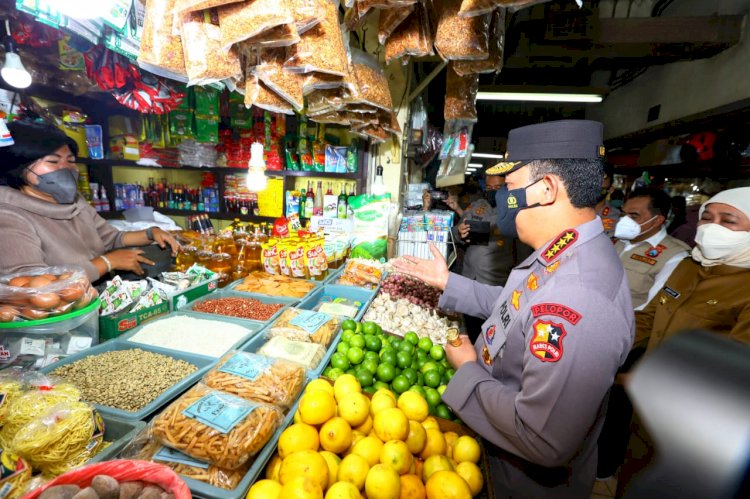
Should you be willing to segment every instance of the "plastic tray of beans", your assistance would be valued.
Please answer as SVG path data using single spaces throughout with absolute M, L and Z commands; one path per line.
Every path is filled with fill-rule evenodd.
M 198 317 L 210 319 L 227 318 L 248 323 L 265 325 L 274 321 L 286 307 L 295 305 L 300 301 L 294 298 L 274 297 L 256 294 L 237 292 L 230 290 L 221 290 L 188 303 L 181 311 Z M 227 299 L 225 304 L 211 306 L 210 309 L 197 310 L 196 308 L 209 306 L 205 302 L 220 299 Z M 244 304 L 239 300 L 254 300 L 254 302 Z M 278 309 L 274 311 L 268 307 L 280 305 Z
M 358 304 L 358 310 L 354 316 L 342 316 L 342 319 L 350 318 L 356 321 L 360 321 L 375 295 L 375 291 L 351 286 L 332 284 L 327 284 L 322 287 L 315 290 L 304 299 L 296 308 L 308 310 L 315 310 L 321 303 L 331 303 L 335 305 L 338 300 L 345 304 Z M 335 309 L 329 312 L 335 314 Z

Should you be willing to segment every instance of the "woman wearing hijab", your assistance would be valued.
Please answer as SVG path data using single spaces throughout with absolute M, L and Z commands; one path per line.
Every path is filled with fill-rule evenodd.
M 8 125 L 15 144 L 0 149 L 0 185 L 0 220 L 0 274 L 9 274 L 41 267 L 70 264 L 80 266 L 85 270 L 90 281 L 96 281 L 109 272 L 120 270 L 143 274 L 142 264 L 154 265 L 139 249 L 122 249 L 127 246 L 146 246 L 154 242 L 163 248 L 169 245 L 174 252 L 180 247 L 170 233 L 155 227 L 142 231 L 122 232 L 107 224 L 77 192 L 78 172 L 76 164 L 77 145 L 58 129 L 49 125 L 29 122 L 15 122 Z

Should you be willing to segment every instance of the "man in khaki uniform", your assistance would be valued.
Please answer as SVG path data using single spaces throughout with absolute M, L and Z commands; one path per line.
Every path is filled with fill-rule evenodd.
M 623 216 L 617 223 L 614 234 L 618 240 L 615 247 L 625 269 L 629 284 L 634 310 L 641 310 L 656 294 L 663 286 L 669 276 L 680 261 L 687 257 L 690 247 L 683 242 L 668 235 L 665 226 L 671 205 L 671 199 L 664 191 L 654 188 L 638 188 L 629 195 L 623 207 Z

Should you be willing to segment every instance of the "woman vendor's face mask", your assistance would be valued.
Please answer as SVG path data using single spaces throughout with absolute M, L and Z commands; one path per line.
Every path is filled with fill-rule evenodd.
M 68 168 L 62 168 L 51 172 L 40 175 L 28 170 L 38 178 L 39 183 L 33 187 L 42 192 L 51 195 L 59 204 L 72 204 L 75 200 L 77 192 L 79 174 L 78 171 Z
M 750 232 L 746 231 L 734 231 L 719 224 L 713 223 L 698 225 L 695 241 L 702 254 L 708 259 L 719 260 L 728 258 L 750 247 Z

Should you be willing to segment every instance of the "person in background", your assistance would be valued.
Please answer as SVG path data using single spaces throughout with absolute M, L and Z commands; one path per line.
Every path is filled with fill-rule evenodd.
M 0 274 L 9 274 L 54 265 L 77 265 L 83 268 L 91 282 L 97 281 L 103 276 L 115 270 L 129 271 L 144 274 L 142 264 L 153 265 L 152 261 L 144 257 L 140 249 L 122 249 L 127 246 L 146 246 L 155 242 L 162 248 L 169 246 L 175 254 L 180 246 L 171 234 L 157 227 L 141 231 L 122 232 L 109 225 L 77 192 L 79 172 L 76 163 L 77 146 L 73 140 L 53 126 L 32 122 L 14 122 L 7 125 L 15 144 L 0 149 L 0 179 L 3 184 L 0 188 Z
M 622 190 L 616 189 L 610 194 L 609 201 L 610 205 L 616 209 L 621 210 L 625 200 L 625 195 Z
M 598 200 L 595 209 L 597 215 L 601 218 L 605 233 L 610 238 L 614 237 L 614 230 L 616 225 L 622 214 L 620 209 L 611 203 L 608 198 L 615 190 L 612 184 L 613 174 L 606 168 L 602 178 L 602 183 Z
M 700 206 L 695 246 L 692 251 L 691 258 L 683 259 L 672 273 L 659 293 L 640 311 L 636 312 L 636 333 L 635 346 L 646 349 L 645 355 L 671 336 L 690 329 L 703 329 L 716 332 L 742 343 L 750 344 L 750 186 L 721 191 Z M 642 425 L 634 418 L 633 429 L 625 461 L 618 478 L 618 498 L 638 473 L 648 465 L 653 457 L 653 446 Z
M 582 498 L 590 495 L 596 471 L 597 442 L 610 387 L 633 342 L 633 311 L 624 270 L 595 210 L 601 186 L 603 148 L 601 123 L 582 120 L 564 120 L 517 128 L 508 135 L 507 160 L 489 169 L 488 173 L 505 175 L 506 183 L 497 194 L 498 226 L 503 236 L 516 237 L 536 250 L 512 271 L 504 287 L 486 285 L 449 272 L 445 261 L 433 245 L 433 260 L 405 257 L 394 262 L 395 269 L 443 290 L 439 307 L 487 319 L 474 346 L 465 335 L 459 345 L 446 344 L 446 356 L 457 371 L 441 397 L 462 420 L 489 442 L 490 468 L 488 476 L 498 497 L 549 498 Z
M 683 196 L 674 196 L 672 199 L 672 213 L 673 217 L 667 228 L 667 233 L 671 236 L 682 241 L 691 247 L 695 247 L 695 237 L 697 226 L 697 217 L 692 224 L 688 218 L 688 208 L 686 204 L 686 198 Z

